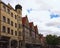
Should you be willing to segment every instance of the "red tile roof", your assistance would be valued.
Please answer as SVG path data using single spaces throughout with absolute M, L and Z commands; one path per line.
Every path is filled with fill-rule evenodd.
M 35 32 L 39 33 L 38 32 L 38 30 L 37 26 L 38 25 L 34 26 Z
M 38 25 L 34 26 L 35 31 L 37 31 L 37 26 Z
M 29 25 L 32 29 L 33 23 L 34 22 L 31 22 L 30 21 Z
M 24 25 L 26 23 L 27 17 L 28 16 L 26 16 L 22 18 L 22 24 Z

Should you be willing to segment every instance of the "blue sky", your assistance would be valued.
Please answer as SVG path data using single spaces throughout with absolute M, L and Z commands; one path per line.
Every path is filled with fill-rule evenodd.
M 1 0 L 4 1 L 6 4 L 9 3 L 14 7 L 16 4 L 21 4 L 23 8 L 22 14 L 23 16 L 28 15 L 29 22 L 32 22 L 33 21 L 35 26 L 36 25 L 37 25 L 39 30 L 39 33 L 43 34 L 45 36 L 48 34 L 52 34 L 53 35 L 54 34 L 59 36 L 60 34 L 60 0 Z

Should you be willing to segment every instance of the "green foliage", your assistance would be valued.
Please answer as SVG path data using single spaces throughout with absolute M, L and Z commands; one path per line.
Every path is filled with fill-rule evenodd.
M 55 45 L 59 44 L 60 40 L 60 38 L 55 35 L 47 35 L 46 37 L 46 41 L 48 45 Z

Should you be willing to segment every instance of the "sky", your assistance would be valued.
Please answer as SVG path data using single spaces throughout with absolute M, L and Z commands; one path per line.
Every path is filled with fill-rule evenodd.
M 8 3 L 10 3 L 12 5 L 13 9 L 16 4 L 21 4 L 22 6 L 22 10 L 23 8 L 22 12 L 22 16 L 23 16 L 27 15 L 29 20 L 29 22 L 33 22 L 35 23 L 33 24 L 38 26 L 39 33 L 43 34 L 45 36 L 49 34 L 56 35 L 60 36 L 60 0 L 1 0 L 7 4 Z

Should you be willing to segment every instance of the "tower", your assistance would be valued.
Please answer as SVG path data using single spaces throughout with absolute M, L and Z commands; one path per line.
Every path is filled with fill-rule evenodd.
M 17 29 L 19 36 L 18 34 L 19 38 L 18 36 L 20 44 L 24 43 L 22 42 L 23 40 L 23 33 L 22 22 L 22 6 L 18 4 L 15 6 L 15 11 L 16 11 L 18 15 L 17 18 L 18 29 Z
M 15 10 L 16 10 L 18 14 L 22 15 L 22 6 L 18 4 L 15 6 Z

